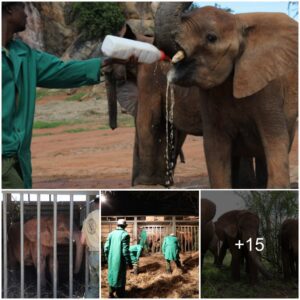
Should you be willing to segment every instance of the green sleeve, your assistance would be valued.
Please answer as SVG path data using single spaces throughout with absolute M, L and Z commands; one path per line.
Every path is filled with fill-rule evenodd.
M 130 242 L 130 238 L 129 234 L 126 234 L 122 239 L 122 253 L 125 258 L 127 264 L 130 265 L 131 265 L 131 259 L 129 249 Z
M 37 75 L 37 86 L 41 87 L 50 88 L 70 88 L 79 87 L 85 85 L 91 85 L 96 84 L 100 82 L 100 77 L 101 59 L 97 58 L 80 61 L 72 60 L 65 62 L 53 55 L 48 54 L 48 53 L 35 50 L 36 55 Z
M 110 246 L 110 235 L 109 235 L 104 245 L 104 253 L 106 258 L 108 258 Z
M 141 245 L 139 248 L 138 246 L 137 256 L 137 260 L 138 260 L 141 254 L 143 248 Z
M 162 246 L 162 252 L 164 255 L 165 249 L 165 245 L 166 239 L 164 238 Z

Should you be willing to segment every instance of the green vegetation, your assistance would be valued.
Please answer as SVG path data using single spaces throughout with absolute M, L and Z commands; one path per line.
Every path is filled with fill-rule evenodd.
M 91 39 L 102 38 L 108 34 L 116 34 L 122 27 L 125 22 L 125 18 L 121 9 L 119 3 L 109 2 L 76 2 L 72 4 L 72 8 L 73 12 L 76 17 L 76 22 L 78 30 L 83 33 L 85 40 Z
M 36 100 L 38 100 L 48 95 L 48 90 L 46 89 L 37 89 L 36 92 Z
M 65 130 L 62 132 L 67 133 L 78 133 L 86 131 L 94 130 L 95 129 L 83 128 L 76 128 L 74 129 Z
M 56 128 L 62 126 L 67 125 L 71 125 L 75 123 L 76 122 L 64 121 L 35 121 L 34 124 L 33 128 L 36 129 Z
M 260 235 L 264 237 L 265 241 L 265 248 L 262 254 L 277 271 L 282 270 L 281 261 L 281 255 L 279 249 L 279 242 L 277 237 L 280 229 L 280 227 L 284 220 L 288 218 L 298 218 L 298 196 L 297 192 L 291 191 L 270 191 L 266 192 L 253 191 L 249 192 L 236 192 L 245 202 L 247 208 L 257 214 L 260 219 Z
M 79 92 L 77 93 L 76 93 L 67 97 L 66 100 L 69 101 L 79 101 L 87 94 L 83 92 Z
M 209 253 L 205 256 L 203 269 L 202 270 L 202 277 L 201 294 L 202 298 L 298 298 L 298 292 L 297 285 L 294 281 L 286 282 L 282 279 L 283 275 L 279 273 L 273 272 L 274 278 L 271 280 L 265 280 L 262 276 L 256 285 L 250 285 L 246 274 L 243 267 L 241 267 L 241 279 L 238 283 L 231 279 L 230 264 L 231 260 L 231 256 L 228 252 L 224 260 L 224 266 L 220 269 L 213 265 L 213 258 Z M 263 261 L 264 265 L 267 265 L 265 261 Z

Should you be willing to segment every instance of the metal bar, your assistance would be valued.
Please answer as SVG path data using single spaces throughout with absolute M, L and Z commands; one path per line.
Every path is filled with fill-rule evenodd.
M 196 233 L 196 226 L 193 226 L 193 251 L 196 251 L 197 250 L 196 245 L 196 241 L 195 237 Z
M 160 227 L 160 253 L 162 249 L 162 227 Z
M 69 298 L 73 298 L 73 227 L 74 209 L 74 204 L 73 199 L 74 201 L 74 196 L 72 193 L 70 196 L 70 216 L 69 233 L 70 231 L 69 240 Z M 78 251 L 78 249 L 75 250 Z
M 53 297 L 56 298 L 57 298 L 57 194 L 54 194 L 53 213 L 53 256 Z
M 89 282 L 89 272 L 88 255 L 88 250 L 86 246 L 85 248 L 85 295 L 87 294 Z M 87 194 L 86 199 L 86 218 L 89 213 L 89 207 L 90 209 L 89 203 L 89 199 Z
M 41 210 L 40 193 L 38 193 L 37 198 L 37 298 L 41 298 Z
M 3 272 L 4 278 L 4 283 L 3 281 L 4 287 L 4 292 L 3 294 L 4 298 L 7 298 L 8 284 L 8 278 L 7 259 L 7 239 L 8 241 L 7 231 L 7 193 L 4 193 L 3 204 L 3 244 L 4 242 L 3 249 L 3 259 L 4 259 L 3 263 L 4 273 Z
M 21 196 L 20 199 L 20 252 L 21 250 L 20 256 L 21 272 L 20 277 L 21 275 L 20 290 L 20 298 L 24 298 L 24 194 L 22 193 L 19 195 Z
M 187 226 L 184 226 L 184 235 L 187 237 L 188 233 L 188 230 Z M 185 252 L 187 252 L 187 245 L 188 247 L 187 243 L 187 239 L 188 238 L 183 239 L 185 240 Z
M 134 239 L 136 239 L 136 244 L 138 242 L 137 239 L 138 239 L 137 234 L 138 229 L 137 228 L 137 217 L 134 217 L 134 221 L 133 234 Z
M 175 233 L 176 233 L 176 217 L 174 216 L 172 216 L 172 232 Z

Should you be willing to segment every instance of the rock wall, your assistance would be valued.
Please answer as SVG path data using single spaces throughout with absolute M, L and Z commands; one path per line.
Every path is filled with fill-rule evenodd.
M 28 16 L 28 22 L 26 30 L 18 35 L 28 44 L 37 49 L 43 50 L 61 57 L 64 59 L 85 59 L 89 57 L 93 57 L 99 55 L 101 41 L 97 40 L 91 41 L 84 41 L 74 25 L 74 21 L 70 12 L 70 3 L 66 2 L 26 2 L 26 12 Z M 153 36 L 154 22 L 153 20 L 158 4 L 153 2 L 122 2 L 120 4 L 124 12 L 127 22 L 131 27 L 135 33 Z

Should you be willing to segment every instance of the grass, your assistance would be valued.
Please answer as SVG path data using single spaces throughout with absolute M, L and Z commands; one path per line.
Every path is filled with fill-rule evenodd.
M 36 129 L 56 128 L 61 126 L 73 124 L 69 121 L 35 121 L 34 124 L 33 128 Z
M 265 280 L 260 274 L 259 281 L 256 285 L 250 285 L 249 283 L 247 274 L 242 269 L 241 274 L 241 279 L 238 283 L 231 279 L 231 273 L 230 269 L 231 255 L 228 253 L 224 261 L 224 265 L 222 269 L 220 269 L 213 265 L 213 257 L 209 255 L 205 256 L 203 269 L 202 270 L 202 286 L 201 290 L 202 298 L 298 298 L 298 287 L 296 283 L 292 281 L 290 282 L 285 282 L 282 278 L 282 274 L 277 274 L 276 272 L 272 272 L 273 280 Z
M 78 133 L 86 131 L 94 130 L 95 129 L 83 128 L 76 128 L 74 129 L 65 130 L 62 132 L 67 133 Z
M 69 101 L 79 101 L 87 94 L 84 92 L 80 92 L 76 93 L 67 97 L 66 100 Z
M 36 100 L 40 100 L 41 99 L 49 94 L 49 91 L 46 89 L 37 89 L 36 94 Z
M 52 133 L 40 133 L 36 134 L 33 134 L 33 137 L 39 137 L 46 136 L 50 136 L 54 134 Z
M 41 88 L 37 88 L 36 91 L 36 100 L 40 100 L 45 97 L 50 95 L 57 96 L 55 95 L 60 95 L 64 93 L 66 93 L 62 90 L 53 89 Z

